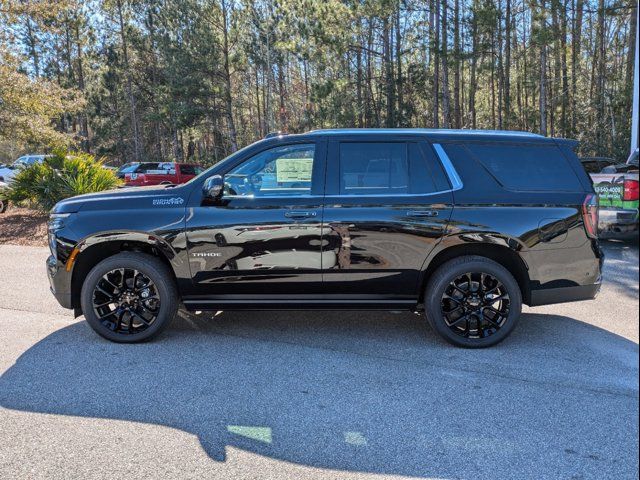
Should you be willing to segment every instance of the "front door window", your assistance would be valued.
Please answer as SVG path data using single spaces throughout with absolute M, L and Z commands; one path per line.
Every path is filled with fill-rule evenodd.
M 292 197 L 310 194 L 311 190 L 315 145 L 303 144 L 277 147 L 261 152 L 227 173 L 224 178 L 225 182 L 224 197 Z

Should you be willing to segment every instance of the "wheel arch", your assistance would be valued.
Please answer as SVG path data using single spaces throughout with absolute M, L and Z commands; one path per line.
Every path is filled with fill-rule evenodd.
M 426 285 L 429 279 L 436 269 L 451 259 L 467 255 L 475 255 L 488 258 L 503 266 L 514 276 L 521 290 L 523 303 L 529 304 L 531 296 L 530 280 L 528 267 L 518 252 L 521 246 L 516 240 L 500 237 L 483 235 L 474 237 L 478 240 L 471 240 L 467 237 L 450 237 L 442 241 L 437 250 L 432 253 L 425 263 L 419 285 L 419 302 L 423 303 Z
M 76 317 L 82 313 L 80 303 L 80 294 L 84 280 L 93 267 L 103 260 L 121 252 L 129 251 L 146 253 L 159 259 L 168 266 L 175 279 L 181 264 L 175 251 L 164 239 L 147 233 L 135 232 L 110 232 L 93 235 L 82 240 L 76 247 L 78 252 L 74 259 L 71 280 L 71 292 L 72 304 Z

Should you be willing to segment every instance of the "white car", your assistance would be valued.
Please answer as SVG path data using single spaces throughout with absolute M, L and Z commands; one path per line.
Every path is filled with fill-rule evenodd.
M 0 213 L 4 213 L 6 211 L 8 204 L 8 202 L 5 197 L 4 199 L 3 190 L 7 188 L 7 184 L 5 182 L 1 181 L 0 182 Z
M 36 163 L 41 163 L 49 155 L 35 154 L 28 154 L 22 156 L 16 160 L 12 165 L 0 168 L 0 182 L 10 183 L 14 176 L 18 173 L 19 169 Z

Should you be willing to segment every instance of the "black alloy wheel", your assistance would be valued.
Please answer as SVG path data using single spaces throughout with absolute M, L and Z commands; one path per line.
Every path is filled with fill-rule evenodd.
M 424 297 L 425 314 L 432 328 L 447 341 L 457 346 L 469 348 L 481 348 L 494 345 L 505 339 L 511 332 L 519 319 L 522 306 L 522 295 L 520 287 L 512 274 L 504 266 L 486 257 L 472 255 L 455 258 L 444 263 L 431 275 L 427 284 Z
M 441 308 L 446 324 L 452 332 L 465 338 L 484 338 L 497 333 L 507 320 L 509 315 L 510 297 L 504 285 L 495 277 L 487 273 L 467 272 L 451 281 L 442 296 Z
M 85 279 L 81 290 L 81 307 L 86 320 L 96 333 L 112 341 L 123 343 L 133 343 L 146 340 L 156 335 L 169 324 L 176 314 L 180 302 L 173 272 L 170 267 L 157 257 L 141 252 L 122 252 L 107 258 L 94 266 Z
M 125 268 L 118 268 L 110 271 L 103 275 L 95 286 L 93 293 L 93 309 L 98 319 L 105 327 L 114 332 L 127 335 L 139 333 L 150 327 L 157 318 L 160 307 L 160 300 L 156 286 L 149 277 L 135 269 Z

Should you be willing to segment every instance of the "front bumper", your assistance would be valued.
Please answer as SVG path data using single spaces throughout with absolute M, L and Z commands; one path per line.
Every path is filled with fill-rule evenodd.
M 46 261 L 46 265 L 47 273 L 50 285 L 50 289 L 56 299 L 62 307 L 69 309 L 73 309 L 71 290 L 71 274 L 65 270 L 65 265 L 59 262 L 52 254 Z

